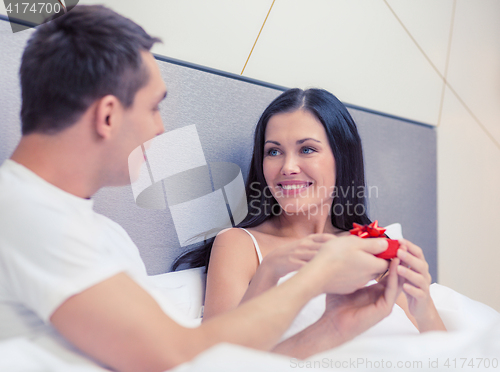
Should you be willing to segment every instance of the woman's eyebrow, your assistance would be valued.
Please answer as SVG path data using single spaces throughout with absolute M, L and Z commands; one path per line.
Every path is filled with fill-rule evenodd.
M 301 144 L 307 141 L 308 140 L 312 140 L 316 142 L 320 143 L 322 142 L 313 138 L 305 138 L 300 140 L 299 140 L 295 143 L 297 144 Z
M 299 140 L 295 143 L 298 145 L 303 143 L 307 141 L 308 140 L 312 140 L 316 142 L 320 143 L 322 142 L 313 138 L 305 138 L 300 140 Z M 271 140 L 267 140 L 264 145 L 268 143 L 272 143 L 277 145 L 280 146 L 281 144 L 279 142 Z
M 282 145 L 280 143 L 276 141 L 275 141 L 270 140 L 266 141 L 264 145 L 268 143 L 272 143 L 278 145 L 278 146 Z

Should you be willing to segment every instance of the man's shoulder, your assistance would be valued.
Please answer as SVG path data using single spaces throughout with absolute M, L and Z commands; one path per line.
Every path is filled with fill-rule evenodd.
M 31 250 L 31 246 L 41 247 L 45 246 L 51 250 L 55 246 L 61 247 L 71 245 L 99 248 L 104 245 L 109 246 L 116 242 L 120 245 L 133 246 L 132 241 L 124 229 L 118 224 L 107 217 L 94 211 L 92 200 L 83 199 L 67 193 L 49 184 L 30 172 L 18 167 L 14 163 L 0 166 L 0 245 L 20 247 L 22 245 Z
M 18 215 L 31 214 L 31 211 L 39 206 L 40 202 L 43 203 L 47 201 L 42 198 L 37 198 L 38 194 L 36 187 L 23 179 L 17 174 L 15 166 L 14 166 L 7 161 L 0 166 L 0 220 L 5 219 L 10 219 L 14 218 Z
M 120 234 L 124 233 L 123 229 L 115 222 L 93 210 L 93 202 L 69 194 L 29 174 L 12 162 L 6 162 L 0 168 L 0 230 L 4 236 L 12 233 L 21 234 L 29 234 L 35 237 L 50 236 L 55 234 L 63 236 L 87 235 L 91 238 L 104 231 L 114 230 Z
M 18 169 L 5 162 L 0 168 L 0 219 L 8 219 L 12 220 L 18 218 L 22 219 L 27 223 L 34 218 L 40 218 L 39 213 L 46 216 L 39 222 L 45 222 L 49 219 L 56 218 L 65 208 L 65 203 L 60 200 L 51 193 L 47 193 L 41 185 L 35 181 L 28 178 Z

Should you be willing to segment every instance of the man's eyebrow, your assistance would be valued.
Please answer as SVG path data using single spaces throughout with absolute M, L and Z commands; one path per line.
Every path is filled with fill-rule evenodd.
M 160 95 L 156 96 L 158 97 L 155 104 L 159 104 L 164 100 L 166 99 L 167 95 L 167 91 L 164 91 L 160 97 Z
M 295 143 L 297 144 L 301 144 L 307 141 L 308 140 L 312 140 L 316 142 L 320 143 L 322 142 L 313 138 L 305 138 L 300 140 L 299 140 Z

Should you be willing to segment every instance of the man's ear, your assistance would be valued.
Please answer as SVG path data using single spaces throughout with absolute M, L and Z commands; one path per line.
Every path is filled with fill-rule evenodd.
M 123 116 L 123 106 L 116 96 L 111 95 L 107 95 L 96 101 L 95 120 L 95 129 L 98 135 L 104 139 L 109 138 L 121 124 Z

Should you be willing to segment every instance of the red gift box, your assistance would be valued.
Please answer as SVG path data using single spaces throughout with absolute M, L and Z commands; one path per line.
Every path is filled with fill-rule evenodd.
M 383 252 L 374 256 L 385 259 L 391 259 L 396 257 L 399 246 L 399 241 L 386 238 L 384 233 L 387 230 L 378 226 L 378 221 L 376 220 L 368 225 L 361 225 L 353 222 L 353 227 L 350 231 L 351 235 L 356 235 L 362 238 L 385 238 L 388 242 L 388 248 Z

